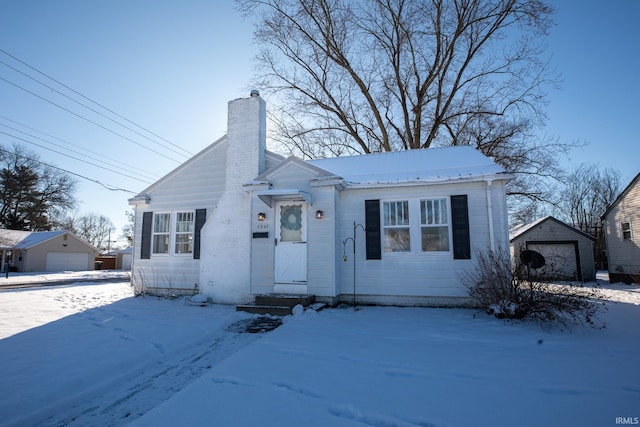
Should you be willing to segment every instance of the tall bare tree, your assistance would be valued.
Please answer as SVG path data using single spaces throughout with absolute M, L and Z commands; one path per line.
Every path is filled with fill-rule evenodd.
M 82 215 L 69 217 L 67 229 L 88 242 L 102 250 L 108 250 L 111 246 L 111 233 L 114 228 L 112 221 L 107 217 L 103 215 L 95 213 L 87 213 Z
M 565 179 L 564 187 L 561 191 L 558 207 L 565 220 L 574 227 L 591 235 L 596 239 L 595 252 L 596 263 L 601 269 L 605 254 L 605 244 L 601 217 L 622 191 L 623 187 L 620 172 L 609 168 L 602 170 L 595 165 L 587 164 L 582 164 L 570 173 Z
M 566 220 L 573 226 L 585 232 L 591 233 L 601 225 L 601 217 L 609 206 L 618 196 L 622 190 L 621 172 L 608 168 L 602 170 L 595 165 L 587 164 L 582 164 L 574 170 L 566 177 L 564 188 L 561 192 L 559 207 Z
M 122 231 L 121 237 L 126 240 L 129 246 L 133 245 L 133 241 L 135 225 L 135 215 L 133 210 L 126 210 L 125 214 L 127 218 L 127 223 L 123 226 Z
M 275 126 L 273 137 L 292 152 L 309 158 L 454 145 L 473 145 L 519 176 L 509 187 L 512 194 L 526 196 L 530 199 L 546 199 L 546 187 L 539 178 L 558 176 L 557 154 L 569 147 L 550 138 L 539 138 L 534 135 L 545 120 L 545 91 L 558 82 L 544 57 L 544 37 L 552 24 L 553 7 L 542 0 L 238 0 L 241 11 L 257 18 L 255 37 L 261 48 L 257 58 L 259 78 L 256 84 L 271 91 L 281 108 L 272 111 L 271 119 Z

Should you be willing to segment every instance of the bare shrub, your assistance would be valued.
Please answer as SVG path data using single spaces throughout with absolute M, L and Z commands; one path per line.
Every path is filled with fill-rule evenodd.
M 130 282 L 134 292 L 134 296 L 145 296 L 147 293 L 147 280 L 143 270 L 138 270 L 131 276 L 131 280 Z
M 463 272 L 462 279 L 472 298 L 489 313 L 499 318 L 516 319 L 527 319 L 539 321 L 545 324 L 566 327 L 571 324 L 588 325 L 592 327 L 602 326 L 597 322 L 598 313 L 606 309 L 604 299 L 596 289 L 590 288 L 571 282 L 559 284 L 549 281 L 538 275 L 533 279 L 522 262 L 515 262 L 513 266 L 506 251 L 487 251 L 478 253 L 476 269 Z

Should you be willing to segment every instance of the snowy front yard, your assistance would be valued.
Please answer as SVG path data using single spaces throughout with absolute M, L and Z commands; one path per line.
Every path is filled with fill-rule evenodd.
M 226 306 L 199 307 L 153 297 L 133 298 L 127 283 L 84 283 L 68 286 L 0 291 L 0 425 L 59 425 L 82 426 L 133 425 L 272 426 L 396 426 L 611 425 L 640 416 L 640 287 L 606 284 L 609 310 L 602 316 L 608 327 L 602 330 L 575 328 L 570 332 L 546 331 L 530 323 L 506 323 L 469 309 L 392 308 L 376 307 L 331 309 L 289 317 L 280 328 L 266 334 L 247 334 L 227 329 L 230 324 L 251 317 Z

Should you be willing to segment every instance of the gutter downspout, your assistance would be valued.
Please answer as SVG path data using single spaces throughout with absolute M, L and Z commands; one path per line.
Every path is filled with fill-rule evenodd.
M 489 230 L 490 243 L 490 247 L 493 252 L 496 252 L 495 241 L 494 229 L 493 220 L 492 194 L 492 179 L 486 179 L 487 185 L 486 193 L 487 201 L 487 210 Z

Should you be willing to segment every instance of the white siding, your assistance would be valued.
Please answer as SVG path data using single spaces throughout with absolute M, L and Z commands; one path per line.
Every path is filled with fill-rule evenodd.
M 150 204 L 136 206 L 135 215 L 135 233 L 134 238 L 132 280 L 137 284 L 142 285 L 156 293 L 193 293 L 196 284 L 199 288 L 199 260 L 194 260 L 192 256 L 152 255 L 150 259 L 140 259 L 142 214 L 146 212 L 173 212 L 206 208 L 208 216 L 224 191 L 227 140 L 222 140 L 189 162 L 187 167 L 181 167 L 166 179 L 160 181 L 146 193 L 150 198 Z
M 359 300 L 371 299 L 381 303 L 385 301 L 375 296 L 395 296 L 416 297 L 416 303 L 428 297 L 434 302 L 454 298 L 466 299 L 468 292 L 460 280 L 460 275 L 467 269 L 473 268 L 477 251 L 489 249 L 490 240 L 486 182 L 431 185 L 413 187 L 381 188 L 342 191 L 341 197 L 341 221 L 342 239 L 352 237 L 353 221 L 359 224 L 364 224 L 364 199 L 398 200 L 436 198 L 448 198 L 453 195 L 467 194 L 468 198 L 469 222 L 472 260 L 453 260 L 453 249 L 446 253 L 382 253 L 382 260 L 365 260 L 365 234 L 359 229 L 357 233 L 356 266 L 356 290 Z M 504 205 L 504 194 L 500 185 L 493 184 L 495 188 L 491 191 L 495 240 L 497 246 L 506 248 L 508 244 Z M 354 255 L 347 250 L 349 261 L 343 263 L 340 293 L 347 296 L 353 293 L 353 264 L 350 258 Z M 405 302 L 412 300 L 408 297 Z
M 623 274 L 640 275 L 640 174 L 630 185 L 614 207 L 608 213 L 605 219 L 605 229 L 607 240 L 607 245 L 609 272 Z M 621 224 L 624 222 L 630 223 L 631 229 L 631 239 L 623 239 Z

